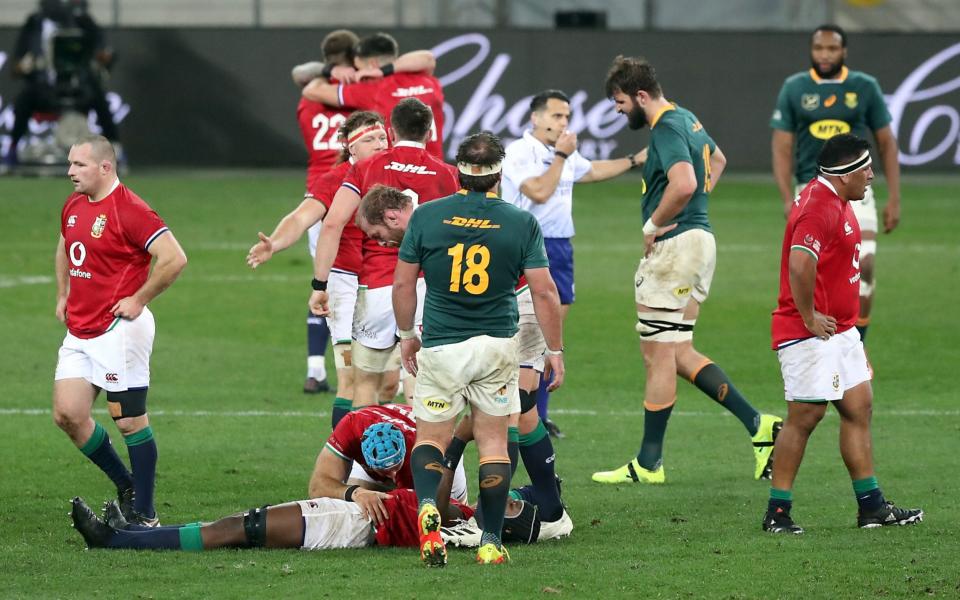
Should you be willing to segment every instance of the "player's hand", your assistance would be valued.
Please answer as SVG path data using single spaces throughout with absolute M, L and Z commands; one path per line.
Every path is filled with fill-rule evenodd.
M 647 160 L 648 156 L 648 148 L 645 148 L 635 154 L 634 153 L 634 157 L 637 167 L 642 167 Z
M 314 290 L 311 295 L 308 301 L 308 305 L 309 309 L 314 315 L 324 317 L 328 316 L 330 313 L 328 304 L 329 300 L 327 291 L 320 291 Z
M 401 340 L 401 354 L 402 364 L 405 370 L 412 375 L 416 376 L 418 372 L 417 353 L 421 347 L 421 342 L 419 338 L 415 337 L 414 338 Z
M 644 235 L 644 242 L 645 246 L 644 257 L 648 257 L 653 249 L 654 243 L 656 238 L 676 228 L 678 224 L 674 223 L 664 227 L 659 227 L 656 233 L 648 235 Z
M 388 515 L 383 501 L 391 497 L 386 493 L 359 488 L 354 491 L 352 498 L 354 502 L 361 508 L 363 516 L 373 521 L 375 525 L 380 525 L 388 519 Z
M 271 239 L 262 232 L 258 232 L 259 242 L 251 247 L 246 258 L 246 262 L 250 268 L 255 269 L 261 264 L 265 263 L 272 257 L 273 251 L 273 244 Z
M 900 204 L 899 200 L 893 201 L 888 200 L 883 212 L 884 222 L 884 233 L 890 233 L 898 226 L 900 219 Z
M 352 66 L 341 65 L 333 68 L 331 72 L 331 78 L 343 83 L 353 83 L 358 81 L 357 72 Z
M 118 301 L 110 310 L 114 316 L 130 320 L 138 318 L 142 312 L 145 305 L 134 296 L 129 296 Z
M 804 318 L 804 323 L 807 329 L 819 339 L 826 340 L 836 333 L 836 318 L 814 311 L 812 319 L 808 321 Z
M 545 379 L 549 379 L 552 373 L 553 380 L 548 386 L 547 391 L 551 392 L 559 388 L 563 383 L 565 374 L 565 370 L 563 358 L 563 354 L 555 355 L 544 355 L 544 370 L 542 376 Z
M 576 134 L 568 130 L 564 130 L 559 136 L 555 145 L 556 150 L 569 155 L 576 151 L 577 145 L 577 138 Z
M 67 300 L 66 296 L 57 298 L 55 313 L 58 320 L 62 323 L 66 324 L 66 306 Z
M 368 67 L 356 71 L 355 76 L 357 81 L 368 79 L 380 79 L 384 77 L 382 70 L 379 68 Z

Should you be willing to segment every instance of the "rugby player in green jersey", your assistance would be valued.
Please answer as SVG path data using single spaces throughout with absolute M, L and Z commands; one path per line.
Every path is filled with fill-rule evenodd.
M 515 290 L 521 275 L 526 277 L 547 348 L 545 372 L 554 371 L 553 390 L 563 382 L 562 325 L 559 295 L 550 274 L 541 230 L 534 216 L 498 198 L 504 148 L 496 136 L 486 132 L 467 137 L 457 151 L 460 192 L 417 207 L 398 190 L 376 186 L 363 198 L 357 213 L 358 224 L 368 236 L 384 244 L 401 244 L 394 278 L 393 307 L 400 334 L 403 365 L 418 378 L 412 404 L 417 421 L 417 440 L 411 456 L 411 468 L 420 505 L 419 518 L 421 559 L 430 566 L 443 566 L 447 560 L 435 500 L 444 462 L 444 452 L 454 431 L 455 418 L 470 404 L 479 457 L 480 503 L 483 520 L 483 535 L 476 561 L 494 565 L 510 559 L 500 538 L 511 473 L 507 434 L 509 415 L 519 412 L 517 334 L 518 314 Z M 422 344 L 413 326 L 416 303 L 415 284 L 421 270 L 427 285 L 423 317 Z
M 825 141 L 837 134 L 850 133 L 866 139 L 868 130 L 873 133 L 882 163 L 888 189 L 888 200 L 883 212 L 883 227 L 886 234 L 896 229 L 900 219 L 900 177 L 897 142 L 890 125 L 892 119 L 876 79 L 866 73 L 850 70 L 844 65 L 847 54 L 847 36 L 841 27 L 828 24 L 816 28 L 811 39 L 811 68 L 788 77 L 781 88 L 770 123 L 772 130 L 772 157 L 774 177 L 787 215 L 799 190 L 816 176 L 817 156 Z M 861 251 L 860 311 L 857 327 L 864 340 L 869 323 L 875 284 L 874 270 L 878 225 L 878 218 L 873 190 L 869 187 L 863 200 L 851 202 L 863 236 Z
M 627 116 L 630 128 L 636 130 L 648 125 L 652 132 L 644 166 L 643 225 L 644 252 L 635 276 L 635 293 L 641 348 L 646 367 L 644 432 L 638 457 L 616 470 L 593 473 L 593 480 L 604 484 L 665 482 L 662 451 L 667 422 L 676 399 L 676 375 L 681 375 L 740 419 L 752 439 L 755 458 L 755 479 L 769 476 L 775 435 L 783 421 L 779 417 L 761 414 L 742 396 L 721 368 L 695 349 L 691 339 L 701 303 L 707 298 L 715 266 L 716 246 L 707 215 L 707 201 L 726 164 L 726 158 L 693 113 L 666 100 L 651 65 L 643 59 L 616 57 L 606 79 L 606 95 L 615 101 L 618 112 Z

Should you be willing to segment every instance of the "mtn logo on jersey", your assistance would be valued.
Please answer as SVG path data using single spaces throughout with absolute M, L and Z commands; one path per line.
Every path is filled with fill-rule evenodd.
M 392 160 L 391 163 L 384 166 L 384 170 L 392 170 L 404 173 L 409 173 L 421 175 L 436 175 L 435 171 L 428 170 L 426 166 L 400 163 Z
M 500 229 L 501 225 L 497 224 L 491 223 L 489 219 L 464 218 L 464 217 L 455 216 L 451 219 L 444 219 L 443 224 L 467 228 L 490 229 Z
M 433 89 L 430 87 L 426 87 L 422 85 L 418 85 L 406 88 L 398 88 L 390 95 L 394 97 L 402 98 L 426 95 L 432 93 Z
M 105 228 L 107 222 L 107 218 L 106 214 L 100 214 L 96 219 L 93 224 L 91 230 L 91 236 L 95 238 L 100 238 Z
M 851 129 L 850 125 L 843 121 L 830 119 L 813 122 L 809 127 L 809 132 L 816 138 L 823 140 L 829 139 L 839 134 L 849 133 Z

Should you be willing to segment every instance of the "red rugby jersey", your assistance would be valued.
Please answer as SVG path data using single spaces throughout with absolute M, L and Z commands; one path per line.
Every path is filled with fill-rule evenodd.
M 108 310 L 120 299 L 133 295 L 144 283 L 148 277 L 152 257 L 148 251 L 151 244 L 168 229 L 162 219 L 138 196 L 118 181 L 108 196 L 98 202 L 92 202 L 87 195 L 76 193 L 69 195 L 61 212 L 61 233 L 64 237 L 69 279 L 69 289 L 67 301 L 67 328 L 74 336 L 85 339 L 96 337 L 108 330 L 117 318 Z
M 385 506 L 389 517 L 384 524 L 378 527 L 376 533 L 377 544 L 382 546 L 419 547 L 419 532 L 417 522 L 419 506 L 416 494 L 413 489 L 398 489 L 389 492 L 391 498 L 385 501 Z M 451 498 L 451 505 L 458 506 L 466 519 L 472 518 L 475 511 L 470 507 Z
M 328 106 L 301 97 L 297 109 L 297 119 L 308 155 L 306 189 L 310 189 L 315 180 L 330 170 L 340 158 L 342 146 L 339 140 L 339 129 L 351 112 L 349 109 Z
M 342 185 L 362 196 L 376 184 L 382 184 L 396 188 L 411 196 L 417 204 L 451 195 L 460 188 L 454 169 L 425 150 L 422 144 L 404 141 L 396 143 L 393 148 L 354 164 L 345 177 Z M 398 247 L 382 247 L 375 240 L 363 235 L 363 263 L 358 282 L 371 289 L 392 285 L 398 254 Z
M 416 97 L 430 107 L 433 113 L 434 122 L 425 148 L 436 157 L 443 159 L 443 138 L 444 114 L 443 110 L 444 100 L 443 92 L 440 82 L 434 77 L 423 72 L 414 73 L 398 73 L 379 79 L 367 80 L 352 84 L 340 84 L 338 88 L 338 98 L 341 106 L 378 112 L 386 119 L 388 131 L 390 126 L 390 114 L 395 105 L 402 100 L 409 97 Z
M 352 216 L 343 229 L 336 257 L 332 266 L 332 270 L 355 274 L 360 272 L 362 261 L 362 245 L 363 233 L 356 225 Z M 314 180 L 312 186 L 308 188 L 307 196 L 321 202 L 329 212 L 333 199 L 352 163 L 344 162 L 337 165 L 330 170 Z
M 381 483 L 392 484 L 399 488 L 413 488 L 413 480 L 409 463 L 416 437 L 416 428 L 410 405 L 387 404 L 378 406 L 370 406 L 348 413 L 338 424 L 327 440 L 326 447 L 342 458 L 355 462 L 361 466 L 372 479 Z M 380 473 L 371 469 L 364 459 L 361 447 L 361 439 L 364 431 L 370 426 L 381 422 L 388 422 L 396 426 L 404 435 L 406 450 L 403 464 L 392 480 Z
M 796 249 L 808 252 L 817 259 L 817 268 L 814 301 L 814 310 L 836 318 L 838 334 L 855 326 L 859 312 L 860 261 L 861 232 L 851 205 L 840 198 L 826 179 L 818 177 L 808 183 L 795 202 L 787 222 L 782 248 L 778 308 L 773 312 L 772 327 L 772 344 L 774 349 L 789 341 L 813 337 L 804 324 L 793 299 L 789 281 L 789 254 Z

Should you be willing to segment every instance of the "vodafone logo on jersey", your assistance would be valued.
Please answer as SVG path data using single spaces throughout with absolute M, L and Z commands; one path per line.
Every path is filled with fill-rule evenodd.
M 92 275 L 90 272 L 77 268 L 82 266 L 86 257 L 86 250 L 84 244 L 79 241 L 75 241 L 69 246 L 68 255 L 71 262 L 75 268 L 69 269 L 69 276 L 84 279 L 92 279 Z
M 391 163 L 384 166 L 384 170 L 392 170 L 404 173 L 409 173 L 423 175 L 436 175 L 435 171 L 428 170 L 427 167 L 420 165 L 407 164 L 391 161 Z

